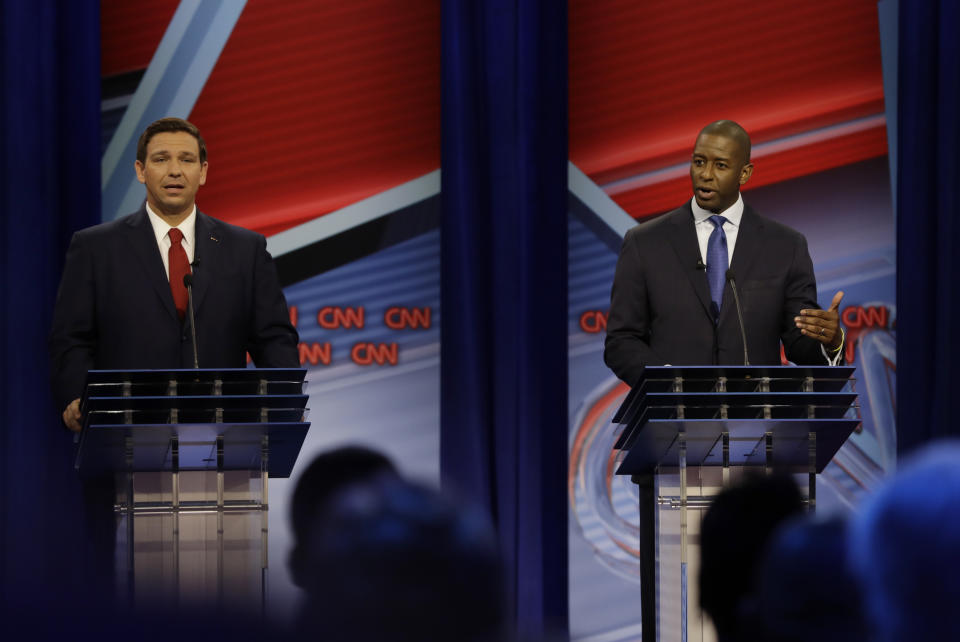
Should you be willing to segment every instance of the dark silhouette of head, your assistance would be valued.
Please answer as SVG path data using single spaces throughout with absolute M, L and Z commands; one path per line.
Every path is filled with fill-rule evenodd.
M 804 515 L 789 520 L 774 533 L 759 568 L 756 592 L 746 615 L 756 633 L 755 639 L 765 642 L 865 642 L 867 638 L 858 589 L 850 567 L 846 546 L 847 521 L 839 516 L 821 519 Z
M 398 473 L 392 462 L 384 455 L 368 448 L 357 446 L 349 446 L 335 449 L 318 455 L 298 478 L 291 505 L 291 521 L 295 541 L 288 562 L 294 582 L 301 587 L 305 584 L 300 572 L 305 567 L 304 554 L 304 543 L 311 542 L 314 525 L 319 517 L 327 508 L 329 502 L 350 485 L 380 476 L 398 477 Z
M 960 441 L 954 439 L 931 443 L 906 461 L 894 476 L 864 503 L 861 512 L 852 523 L 849 541 L 854 570 L 860 585 L 873 639 L 880 642 L 956 639 L 956 606 L 960 601 L 960 450 Z
M 504 611 L 501 567 L 494 534 L 485 516 L 477 510 L 465 508 L 435 490 L 394 477 L 380 475 L 341 490 L 314 519 L 309 542 L 302 542 L 300 581 L 307 597 L 296 628 L 302 636 L 329 641 L 419 640 L 502 640 Z
M 756 569 L 765 546 L 777 526 L 790 517 L 801 513 L 803 506 L 802 497 L 793 477 L 783 474 L 766 475 L 750 474 L 739 483 L 723 490 L 715 498 L 704 516 L 701 526 L 700 605 L 713 621 L 721 642 L 740 639 L 741 630 L 740 613 L 744 599 L 754 591 Z

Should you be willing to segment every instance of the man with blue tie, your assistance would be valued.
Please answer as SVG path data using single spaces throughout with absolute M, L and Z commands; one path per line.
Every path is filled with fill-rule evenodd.
M 694 198 L 679 208 L 628 230 L 623 242 L 612 287 L 604 354 L 604 361 L 621 380 L 632 386 L 638 382 L 646 365 L 743 365 L 747 354 L 752 365 L 780 365 L 782 343 L 787 360 L 804 365 L 835 365 L 842 360 L 843 335 L 837 314 L 844 292 L 836 293 L 827 311 L 818 307 L 813 266 L 803 234 L 760 215 L 743 201 L 739 189 L 752 177 L 751 144 L 747 132 L 734 121 L 720 120 L 703 127 L 697 138 L 689 166 Z M 639 540 L 644 641 L 653 639 L 656 631 L 655 582 L 656 535 L 655 528 L 656 501 L 653 475 L 635 475 L 633 481 L 638 484 L 640 511 Z M 732 287 L 737 286 L 743 317 L 742 333 Z
M 690 167 L 694 197 L 680 208 L 630 229 L 624 238 L 613 283 L 604 354 L 605 362 L 620 379 L 633 386 L 646 365 L 743 364 L 744 348 L 729 276 L 739 291 L 751 365 L 779 365 L 781 341 L 788 359 L 800 365 L 834 365 L 840 360 L 843 340 L 838 311 L 843 292 L 837 292 L 828 311 L 819 309 L 812 263 L 803 234 L 760 215 L 744 202 L 739 191 L 753 173 L 749 136 L 739 124 L 724 120 L 708 124 L 697 137 Z

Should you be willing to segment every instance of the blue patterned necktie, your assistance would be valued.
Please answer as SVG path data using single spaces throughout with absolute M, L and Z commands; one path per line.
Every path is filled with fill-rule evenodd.
M 725 217 L 718 215 L 713 215 L 709 219 L 715 227 L 708 240 L 707 259 L 707 274 L 712 300 L 715 305 L 714 316 L 715 323 L 719 318 L 719 314 L 722 304 L 723 292 L 725 285 L 725 277 L 728 266 L 728 253 L 726 236 L 723 230 L 723 225 L 726 221 Z

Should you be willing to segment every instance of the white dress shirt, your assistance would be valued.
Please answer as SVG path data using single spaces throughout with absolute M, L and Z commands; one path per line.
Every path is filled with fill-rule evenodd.
M 172 227 L 158 215 L 146 203 L 146 210 L 155 234 L 167 278 L 169 281 L 169 250 L 171 246 L 169 231 Z M 186 253 L 188 262 L 192 264 L 194 260 L 195 250 L 195 239 L 196 205 L 189 216 L 176 227 L 183 233 L 181 244 Z
M 742 218 L 744 207 L 742 197 L 739 193 L 736 202 L 720 214 L 726 218 L 723 228 L 727 241 L 727 249 L 728 255 L 727 268 L 732 262 L 739 228 Z M 708 219 L 715 214 L 698 206 L 695 196 L 691 202 L 702 261 L 706 263 L 709 239 L 716 226 Z M 821 350 L 829 365 L 834 366 L 838 363 L 843 351 L 842 346 L 845 339 L 845 335 L 841 342 L 841 350 L 831 355 L 822 343 Z

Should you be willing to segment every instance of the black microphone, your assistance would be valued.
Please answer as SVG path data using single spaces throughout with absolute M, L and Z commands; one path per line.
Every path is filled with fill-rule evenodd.
M 735 282 L 735 276 L 731 268 L 726 271 L 726 281 L 729 282 L 734 297 L 743 344 L 744 358 L 744 366 L 749 366 L 747 342 L 741 306 Z
M 183 276 L 183 281 L 188 293 L 188 308 L 190 320 L 191 332 L 194 360 L 194 368 L 199 370 L 198 355 L 198 347 L 196 333 L 194 307 L 192 291 L 193 277 L 193 273 L 188 273 Z
M 707 267 L 705 263 L 700 259 L 698 259 L 695 268 L 697 270 L 706 270 Z

